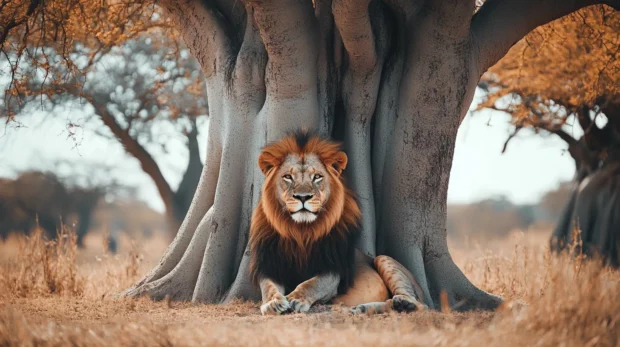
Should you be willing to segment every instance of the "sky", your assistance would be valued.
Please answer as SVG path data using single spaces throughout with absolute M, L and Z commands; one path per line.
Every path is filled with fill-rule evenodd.
M 504 142 L 511 132 L 508 115 L 496 111 L 485 110 L 468 114 L 459 128 L 448 193 L 448 203 L 468 203 L 491 197 L 503 195 L 515 203 L 535 203 L 546 191 L 556 188 L 561 181 L 571 180 L 574 173 L 574 164 L 566 150 L 567 145 L 557 137 L 536 135 L 529 131 L 523 131 L 510 142 L 505 153 L 501 153 Z M 0 125 L 0 177 L 15 177 L 19 171 L 31 169 L 46 170 L 53 168 L 55 162 L 63 160 L 73 164 L 62 167 L 61 175 L 75 171 L 91 178 L 96 175 L 87 167 L 92 164 L 103 165 L 111 169 L 95 180 L 113 180 L 137 188 L 137 198 L 142 200 L 158 211 L 163 211 L 163 204 L 151 179 L 142 172 L 137 161 L 125 153 L 122 147 L 118 142 L 104 138 L 94 133 L 93 129 L 104 129 L 103 124 L 91 123 L 78 127 L 70 127 L 71 124 L 83 125 L 86 110 L 80 108 L 60 109 L 54 117 L 35 110 L 29 116 L 19 117 L 24 126 L 18 128 Z M 188 159 L 181 137 L 169 140 L 167 152 L 155 147 L 148 148 L 162 168 L 163 174 L 176 189 Z M 200 127 L 201 156 L 204 163 L 208 121 L 203 121 Z M 476 100 L 481 96 L 477 93 Z

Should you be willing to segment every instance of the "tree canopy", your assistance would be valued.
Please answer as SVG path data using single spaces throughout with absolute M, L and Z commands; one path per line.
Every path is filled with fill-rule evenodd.
M 83 77 L 85 68 L 113 47 L 138 35 L 149 29 L 159 27 L 169 27 L 169 23 L 157 13 L 157 8 L 152 1 L 132 1 L 128 0 L 100 1 L 74 0 L 62 1 L 18 0 L 20 1 L 3 1 L 0 5 L 0 52 L 6 60 L 2 71 L 8 71 L 10 81 L 3 105 L 9 120 L 16 116 L 12 111 L 11 103 L 19 103 L 19 95 L 22 91 L 23 79 L 29 79 L 34 68 L 36 75 L 51 84 L 61 84 L 73 79 Z
M 84 126 L 93 123 L 106 128 L 93 127 L 96 134 L 119 141 L 129 154 L 138 160 L 144 172 L 152 178 L 165 205 L 171 229 L 175 231 L 185 215 L 198 182 L 202 165 L 199 157 L 197 117 L 208 114 L 206 90 L 199 65 L 180 40 L 159 8 L 151 2 L 125 1 L 82 1 L 54 2 L 22 1 L 2 4 L 2 33 L 0 65 L 7 67 L 6 85 L 0 117 L 4 116 L 7 125 L 21 125 L 20 116 L 42 109 L 53 115 L 59 114 L 57 107 L 73 106 L 85 115 L 80 122 L 68 126 Z M 190 156 L 178 189 L 173 189 L 149 149 L 154 144 L 165 152 L 171 135 L 161 130 L 169 127 L 162 123 L 171 124 L 176 133 L 185 135 Z
M 619 140 L 620 131 L 620 14 L 609 6 L 588 7 L 536 29 L 515 45 L 482 79 L 482 84 L 489 92 L 488 99 L 478 106 L 508 111 L 512 116 L 516 134 L 521 128 L 528 127 L 546 130 L 559 136 L 568 143 L 572 156 L 578 156 L 578 165 L 583 166 L 584 156 L 595 156 L 596 166 L 608 153 L 602 148 L 616 145 L 606 142 Z M 585 132 L 581 145 L 577 143 Z
M 568 144 L 568 150 L 575 161 L 576 169 L 575 181 L 571 186 L 551 239 L 551 249 L 562 250 L 573 244 L 577 245 L 576 250 L 590 256 L 601 256 L 608 265 L 619 266 L 617 240 L 620 227 L 617 213 L 620 205 L 620 15 L 610 7 L 597 6 L 586 8 L 535 30 L 513 48 L 508 55 L 492 68 L 483 83 L 490 93 L 487 102 L 479 106 L 505 110 L 512 114 L 515 130 L 506 143 L 522 128 L 531 127 L 537 130 L 542 129 L 558 136 Z

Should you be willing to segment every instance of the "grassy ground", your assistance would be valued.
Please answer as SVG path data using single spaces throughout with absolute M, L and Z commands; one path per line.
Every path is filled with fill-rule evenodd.
M 152 302 L 147 299 L 133 300 L 112 298 L 112 294 L 129 286 L 156 263 L 167 245 L 165 240 L 155 239 L 131 241 L 123 238 L 119 255 L 113 256 L 106 253 L 99 234 L 89 236 L 86 250 L 75 250 L 73 237 L 69 234 L 62 236 L 60 243 L 49 244 L 37 236 L 29 239 L 13 237 L 0 245 L 0 345 L 227 345 L 275 346 L 284 345 L 395 345 L 399 346 L 458 345 L 499 345 L 620 346 L 620 273 L 599 267 L 594 262 L 582 263 L 563 257 L 550 256 L 546 248 L 548 231 L 529 231 L 525 233 L 517 232 L 503 240 L 485 240 L 484 245 L 468 242 L 450 244 L 456 262 L 476 285 L 509 299 L 507 304 L 497 312 L 456 313 L 452 312 L 431 312 L 370 316 L 350 316 L 337 307 L 310 314 L 299 314 L 277 317 L 261 317 L 256 303 L 238 303 L 227 305 L 195 305 L 171 302 Z M 525 302 L 526 306 L 512 304 L 517 300 Z

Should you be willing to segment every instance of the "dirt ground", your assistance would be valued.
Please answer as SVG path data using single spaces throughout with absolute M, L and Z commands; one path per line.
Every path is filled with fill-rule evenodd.
M 485 240 L 485 244 L 461 241 L 450 245 L 455 261 L 474 283 L 486 290 L 505 297 L 508 303 L 497 312 L 430 312 L 368 316 L 350 316 L 343 308 L 322 306 L 307 314 L 296 314 L 277 317 L 261 317 L 257 303 L 242 302 L 226 305 L 196 305 L 174 302 L 153 302 L 145 298 L 137 300 L 114 298 L 114 294 L 128 287 L 155 265 L 168 243 L 164 239 L 132 240 L 123 237 L 118 256 L 105 253 L 101 235 L 89 235 L 86 249 L 76 251 L 71 235 L 64 235 L 59 243 L 47 243 L 39 238 L 12 237 L 0 245 L 0 346 L 25 345 L 129 345 L 133 346 L 170 345 L 188 346 L 201 345 L 217 346 L 344 345 L 394 345 L 398 346 L 467 345 L 509 346 L 514 345 L 620 346 L 620 273 L 600 267 L 596 262 L 583 263 L 564 257 L 551 256 L 547 250 L 548 231 L 529 230 L 515 233 L 505 239 Z

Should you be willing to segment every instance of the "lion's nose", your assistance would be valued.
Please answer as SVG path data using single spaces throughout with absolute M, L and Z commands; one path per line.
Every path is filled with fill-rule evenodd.
M 294 194 L 293 197 L 298 200 L 302 202 L 303 203 L 309 200 L 313 197 L 313 194 L 310 194 L 307 193 L 303 194 Z

